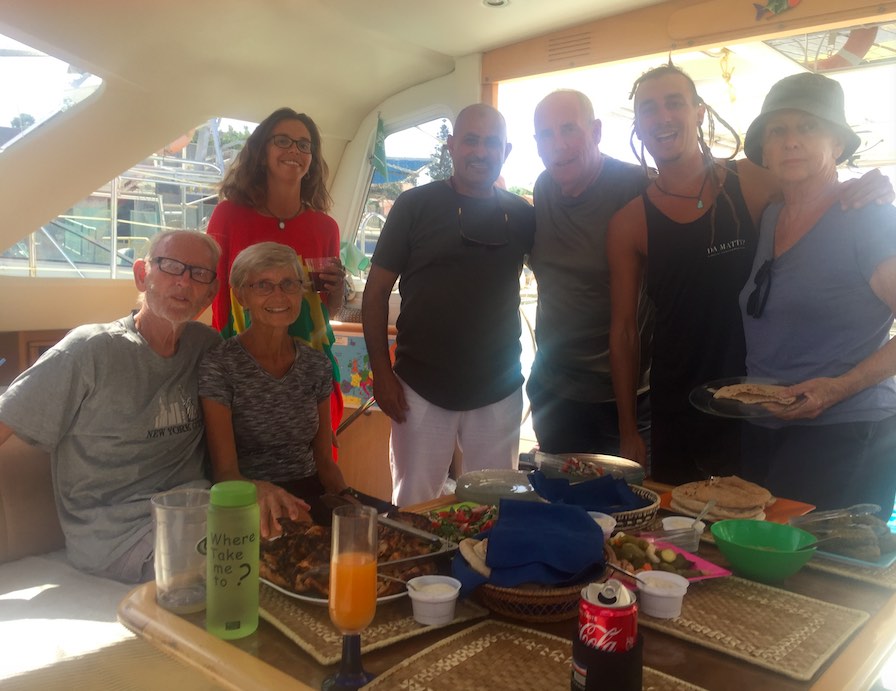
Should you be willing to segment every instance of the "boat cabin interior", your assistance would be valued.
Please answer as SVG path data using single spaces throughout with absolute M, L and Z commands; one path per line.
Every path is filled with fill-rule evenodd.
M 629 148 L 631 83 L 643 70 L 670 60 L 686 68 L 716 111 L 739 113 L 736 124 L 742 135 L 771 84 L 781 75 L 807 70 L 823 71 L 864 95 L 850 113 L 864 141 L 852 175 L 877 166 L 893 179 L 896 162 L 896 3 L 824 0 L 448 0 L 423 3 L 400 0 L 213 1 L 113 3 L 102 0 L 2 0 L 0 11 L 0 208 L 5 209 L 0 227 L 0 387 L 4 387 L 74 325 L 115 320 L 133 309 L 137 297 L 130 266 L 146 239 L 162 228 L 204 228 L 217 200 L 217 184 L 248 132 L 276 108 L 288 106 L 311 115 L 321 130 L 335 217 L 352 274 L 350 299 L 334 323 L 343 375 L 354 382 L 346 393 L 347 415 L 370 399 L 369 378 L 358 317 L 366 264 L 391 201 L 401 190 L 435 177 L 446 160 L 440 149 L 458 111 L 472 103 L 485 101 L 503 112 L 514 149 L 503 170 L 507 188 L 528 195 L 541 168 L 532 141 L 533 105 L 553 89 L 572 86 L 589 94 L 604 125 L 602 151 L 633 161 Z M 388 420 L 374 407 L 346 429 L 340 452 L 348 483 L 376 496 L 389 498 Z M 523 280 L 523 318 L 531 321 L 536 289 Z M 386 170 L 375 170 L 378 130 L 385 135 Z M 56 65 L 55 87 L 47 85 L 37 68 L 49 61 Z M 0 482 L 0 495 L 16 491 L 8 476 Z M 10 635 L 9 622 L 0 621 L 0 640 Z

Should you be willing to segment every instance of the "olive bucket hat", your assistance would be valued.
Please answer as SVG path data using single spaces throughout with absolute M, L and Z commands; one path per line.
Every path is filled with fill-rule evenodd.
M 762 148 L 765 123 L 769 114 L 776 111 L 788 109 L 800 110 L 825 121 L 836 128 L 843 137 L 844 147 L 843 152 L 836 162 L 840 163 L 848 159 L 856 150 L 860 144 L 860 139 L 846 122 L 843 90 L 838 82 L 819 74 L 811 73 L 801 73 L 784 78 L 774 84 L 765 99 L 760 113 L 750 125 L 745 136 L 744 151 L 749 160 L 759 165 L 763 165 Z

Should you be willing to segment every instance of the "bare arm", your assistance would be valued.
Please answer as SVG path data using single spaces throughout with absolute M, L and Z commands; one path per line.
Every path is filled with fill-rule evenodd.
M 375 399 L 382 410 L 392 419 L 400 423 L 406 420 L 405 412 L 408 408 L 401 383 L 394 374 L 388 350 L 388 325 L 389 297 L 398 275 L 374 264 L 367 279 L 362 302 L 362 316 L 363 330 L 373 376 L 373 386 Z
M 337 494 L 348 487 L 337 464 L 333 461 L 332 452 L 332 436 L 330 402 L 329 398 L 322 401 L 318 404 L 319 425 L 312 443 L 313 456 L 318 475 L 327 493 Z
M 742 192 L 754 223 L 757 227 L 763 210 L 772 201 L 781 196 L 781 187 L 779 181 L 768 170 L 757 165 L 746 159 L 738 159 L 737 170 Z M 890 179 L 881 173 L 878 168 L 866 172 L 860 179 L 843 181 L 838 187 L 842 209 L 860 208 L 871 203 L 880 204 L 891 204 L 896 198 Z
M 618 212 L 610 221 L 607 242 L 607 250 L 610 273 L 611 316 L 610 337 L 610 369 L 619 417 L 620 451 L 622 456 L 636 461 L 642 465 L 646 465 L 646 447 L 637 430 L 637 392 L 640 357 L 640 340 L 637 322 L 638 305 L 646 251 L 646 230 L 642 202 L 636 199 Z
M 891 338 L 884 346 L 857 364 L 854 368 L 835 378 L 817 378 L 800 383 L 788 388 L 789 393 L 805 397 L 778 416 L 785 419 L 814 418 L 833 405 L 896 374 L 896 339 Z M 873 274 L 870 283 L 873 292 L 896 313 L 896 257 L 892 257 L 879 265 Z
M 280 534 L 281 529 L 277 518 L 287 516 L 294 520 L 301 518 L 309 508 L 305 502 L 272 483 L 260 480 L 251 480 L 240 473 L 235 443 L 231 409 L 223 404 L 205 398 L 201 398 L 206 431 L 206 441 L 210 456 L 214 483 L 229 480 L 242 480 L 251 482 L 256 485 L 260 512 L 260 531 L 263 539 Z
M 0 422 L 0 445 L 6 442 L 13 434 L 13 430 L 2 422 Z

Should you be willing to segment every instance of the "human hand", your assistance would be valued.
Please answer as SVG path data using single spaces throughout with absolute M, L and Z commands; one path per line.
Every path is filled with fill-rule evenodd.
M 341 293 L 343 289 L 345 277 L 345 270 L 339 258 L 333 257 L 317 269 L 319 272 L 319 279 L 322 286 L 322 291 L 329 293 Z
M 393 420 L 402 424 L 406 419 L 405 411 L 409 409 L 405 397 L 402 384 L 391 370 L 387 370 L 383 373 L 374 376 L 373 383 L 374 398 L 383 412 Z
M 640 434 L 635 433 L 621 436 L 620 443 L 620 457 L 627 459 L 632 460 L 638 463 L 646 469 L 647 457 L 646 445 Z
M 281 517 L 287 517 L 293 520 L 306 520 L 310 522 L 309 505 L 297 497 L 278 486 L 266 481 L 253 481 L 257 489 L 260 518 L 260 532 L 263 539 L 268 539 L 281 534 L 282 528 L 278 520 Z
M 845 387 L 837 378 L 815 378 L 786 388 L 782 393 L 784 395 L 797 396 L 797 401 L 789 405 L 768 407 L 779 418 L 784 420 L 805 419 L 813 419 L 832 406 L 847 397 L 848 393 Z
M 839 186 L 840 203 L 843 209 L 854 209 L 861 208 L 871 203 L 875 203 L 879 205 L 890 204 L 896 199 L 896 193 L 889 178 L 878 169 L 872 169 L 860 178 L 842 182 Z

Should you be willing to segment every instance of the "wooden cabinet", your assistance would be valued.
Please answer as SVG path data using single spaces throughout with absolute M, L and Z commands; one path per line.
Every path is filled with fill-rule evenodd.
M 389 456 L 390 420 L 382 411 L 374 408 L 361 415 L 339 435 L 339 464 L 346 482 L 357 490 L 387 501 L 391 500 L 392 485 Z M 347 408 L 344 416 L 350 415 L 352 410 Z

